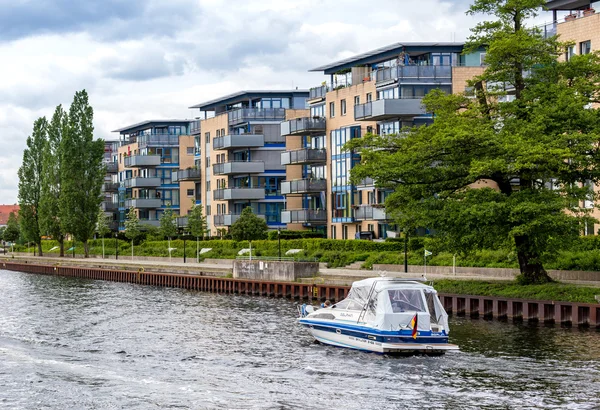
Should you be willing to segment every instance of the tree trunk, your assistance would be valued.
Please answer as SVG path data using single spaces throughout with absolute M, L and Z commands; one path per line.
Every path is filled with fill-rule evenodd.
M 64 257 L 64 237 L 60 237 L 58 241 L 59 242 L 60 254 L 59 256 L 62 257 Z
M 42 246 L 41 239 L 40 242 L 37 244 L 38 248 L 38 256 L 43 256 Z
M 541 284 L 553 281 L 545 270 L 540 260 L 540 256 L 536 250 L 532 249 L 532 244 L 527 236 L 515 236 L 515 241 L 520 271 L 520 276 L 519 281 L 523 284 Z
M 84 254 L 84 258 L 89 258 L 89 245 L 86 239 L 84 242 L 83 240 Z

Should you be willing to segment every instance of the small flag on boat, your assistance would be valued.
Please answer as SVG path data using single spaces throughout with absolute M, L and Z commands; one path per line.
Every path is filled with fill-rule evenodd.
M 413 318 L 412 317 L 411 323 L 412 331 L 412 335 L 413 339 L 416 339 L 417 337 L 418 323 L 418 315 L 417 312 Z
M 427 256 L 433 255 L 431 254 L 433 253 L 425 249 L 424 251 L 424 255 Z

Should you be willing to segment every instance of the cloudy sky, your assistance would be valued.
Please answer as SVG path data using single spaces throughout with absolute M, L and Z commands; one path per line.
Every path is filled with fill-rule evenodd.
M 409 41 L 463 41 L 479 17 L 465 16 L 469 0 L 100 0 L 0 0 L 0 81 L 0 204 L 11 204 L 17 201 L 17 171 L 21 163 L 23 150 L 34 120 L 42 115 L 50 118 L 57 104 L 69 105 L 75 91 L 86 88 L 95 111 L 95 133 L 98 138 L 115 139 L 110 130 L 148 119 L 163 118 L 192 118 L 199 114 L 186 107 L 242 89 L 310 88 L 324 80 L 322 74 L 306 72 L 311 68 L 396 42 Z

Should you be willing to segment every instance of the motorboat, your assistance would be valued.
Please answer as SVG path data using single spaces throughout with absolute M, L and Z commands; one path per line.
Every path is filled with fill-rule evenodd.
M 308 328 L 313 337 L 319 342 L 330 345 L 386 354 L 400 353 L 409 354 L 419 353 L 432 354 L 442 354 L 447 351 L 458 350 L 458 346 L 448 343 L 449 328 L 448 323 L 448 316 L 440 301 L 434 288 L 425 284 L 420 279 L 370 278 L 353 283 L 347 298 L 330 306 L 316 309 L 309 305 L 302 305 L 299 310 L 300 314 L 299 323 Z

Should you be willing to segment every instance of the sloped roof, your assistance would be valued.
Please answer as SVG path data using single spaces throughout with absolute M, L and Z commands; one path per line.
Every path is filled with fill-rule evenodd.
M 6 225 L 9 217 L 9 214 L 12 212 L 18 213 L 20 208 L 19 207 L 19 206 L 15 204 L 16 205 L 0 205 L 0 226 Z

